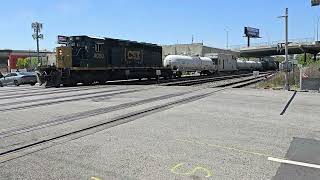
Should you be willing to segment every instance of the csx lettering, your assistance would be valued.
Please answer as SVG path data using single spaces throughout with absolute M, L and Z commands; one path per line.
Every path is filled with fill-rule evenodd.
M 130 60 L 140 60 L 141 59 L 140 55 L 140 51 L 128 51 L 127 55 L 127 59 Z

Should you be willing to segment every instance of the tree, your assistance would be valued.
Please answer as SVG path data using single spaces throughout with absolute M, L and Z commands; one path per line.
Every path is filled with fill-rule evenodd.
M 16 65 L 18 69 L 36 69 L 37 65 L 38 65 L 38 61 L 36 57 L 32 57 L 30 58 L 18 58 L 17 63 L 17 65 Z
M 18 58 L 17 60 L 17 64 L 16 65 L 18 69 L 23 69 L 28 67 L 28 62 L 23 58 Z
M 298 54 L 296 57 L 297 61 L 298 59 L 299 64 L 306 65 L 313 63 L 313 56 L 311 54 L 307 53 L 306 56 L 306 63 L 304 60 L 305 57 L 304 54 Z
M 27 59 L 31 62 L 28 64 L 30 64 L 29 68 L 33 69 L 37 69 L 36 68 L 38 65 L 38 61 L 36 57 L 33 57 L 30 59 L 31 58 Z
M 281 62 L 285 61 L 285 57 L 283 56 L 275 56 L 274 59 L 276 61 L 281 63 Z

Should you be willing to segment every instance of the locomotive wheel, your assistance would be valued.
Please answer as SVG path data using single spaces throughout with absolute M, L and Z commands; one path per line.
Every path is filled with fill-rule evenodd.
M 59 71 L 53 71 L 49 74 L 51 75 L 50 82 L 47 82 L 47 86 L 49 84 L 50 87 L 50 83 L 53 87 L 59 88 L 61 83 L 61 75 Z
M 77 85 L 76 81 L 72 80 L 68 80 L 68 81 L 63 83 L 63 86 L 66 87 L 72 87 Z
M 92 82 L 84 82 L 83 85 L 88 86 L 92 85 L 94 83 Z
M 182 74 L 182 72 L 178 71 L 176 74 L 177 77 L 180 78 L 181 78 Z
M 105 85 L 106 84 L 106 80 L 101 80 L 97 82 L 101 85 Z

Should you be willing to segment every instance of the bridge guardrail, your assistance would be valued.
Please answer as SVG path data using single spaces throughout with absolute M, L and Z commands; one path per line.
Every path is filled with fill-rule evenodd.
M 264 42 L 256 43 L 252 43 L 250 47 L 251 48 L 256 48 L 271 47 L 275 47 L 279 44 L 285 42 L 282 40 L 278 41 Z M 314 43 L 314 38 L 305 38 L 301 39 L 291 39 L 289 40 L 290 44 L 310 45 Z M 231 46 L 231 50 L 238 50 L 242 49 L 247 48 L 247 45 L 245 44 L 241 44 L 243 45 L 233 45 Z

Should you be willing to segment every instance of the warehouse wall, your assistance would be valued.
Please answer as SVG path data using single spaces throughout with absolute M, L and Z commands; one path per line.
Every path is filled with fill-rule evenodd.
M 234 51 L 216 48 L 205 46 L 204 47 L 202 43 L 196 43 L 192 44 L 185 44 L 167 45 L 163 45 L 162 47 L 163 53 L 162 57 L 163 59 L 168 55 L 194 55 L 205 56 L 205 54 L 210 53 L 216 53 L 233 54 L 233 55 L 238 57 L 239 55 L 239 53 Z
M 202 55 L 202 44 L 178 44 L 174 45 L 166 45 L 162 46 L 162 52 L 163 50 L 162 56 L 163 60 L 167 55 Z
M 202 56 L 204 56 L 209 53 L 218 53 L 227 54 L 231 54 L 237 57 L 241 56 L 240 55 L 240 53 L 238 52 L 233 51 L 229 50 L 222 49 L 216 48 L 211 47 L 203 46 L 202 52 Z

